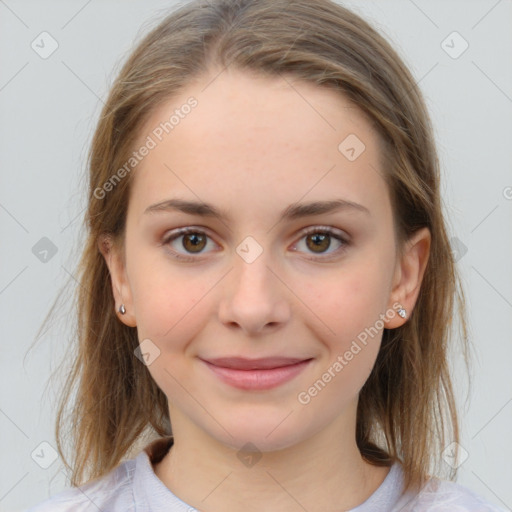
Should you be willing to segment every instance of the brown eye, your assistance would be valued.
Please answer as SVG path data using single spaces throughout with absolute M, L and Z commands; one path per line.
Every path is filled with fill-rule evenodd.
M 192 228 L 185 228 L 175 232 L 168 236 L 163 240 L 162 245 L 169 246 L 172 256 L 178 259 L 190 261 L 197 260 L 197 258 L 192 255 L 200 255 L 205 252 L 204 250 L 208 243 L 209 236 L 201 230 Z M 181 244 L 177 241 L 181 238 Z M 191 255 L 190 257 L 186 255 Z
M 191 228 L 184 228 L 171 234 L 164 239 L 162 245 L 168 246 L 171 253 L 174 258 L 188 261 L 198 261 L 197 256 L 208 253 L 205 249 L 210 238 L 207 234 L 199 229 Z M 316 254 L 319 256 L 308 259 L 326 260 L 332 256 L 339 256 L 351 243 L 331 228 L 315 227 L 310 229 L 301 237 L 300 242 L 304 239 L 306 248 L 299 252 L 303 252 Z M 338 248 L 328 251 L 331 248 L 333 239 L 339 244 Z M 177 240 L 182 239 L 180 244 Z M 299 250 L 294 247 L 293 251 Z
M 315 252 L 322 252 L 326 250 L 330 247 L 331 243 L 330 236 L 329 234 L 320 233 L 316 233 L 312 235 L 307 235 L 306 239 L 308 240 L 306 244 L 308 248 Z
M 200 252 L 206 245 L 206 238 L 207 238 L 204 234 L 198 233 L 188 233 L 183 235 L 183 239 L 182 243 L 183 247 L 188 251 L 193 252 Z
M 350 244 L 348 240 L 340 233 L 328 227 L 314 227 L 309 229 L 302 235 L 301 242 L 304 238 L 306 247 L 303 251 L 310 254 L 314 253 L 319 256 L 308 259 L 326 260 L 332 256 L 337 256 L 347 249 Z M 338 244 L 338 247 L 335 246 L 333 250 L 327 251 L 331 248 L 333 240 Z M 294 248 L 294 252 L 299 250 Z

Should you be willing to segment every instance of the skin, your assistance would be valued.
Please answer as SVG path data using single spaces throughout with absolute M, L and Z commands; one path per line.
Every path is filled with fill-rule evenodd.
M 380 166 L 377 134 L 360 111 L 339 94 L 305 82 L 261 77 L 230 69 L 203 76 L 154 112 L 141 131 L 140 143 L 192 95 L 199 103 L 133 170 L 124 251 L 103 238 L 99 246 L 109 266 L 116 305 L 124 304 L 127 311 L 119 320 L 138 329 L 139 341 L 150 339 L 161 353 L 147 368 L 167 397 L 175 442 L 168 454 L 154 468 L 156 474 L 177 497 L 200 510 L 229 512 L 243 510 L 317 511 L 350 509 L 364 502 L 380 485 L 390 469 L 372 466 L 362 459 L 355 442 L 356 412 L 359 392 L 369 376 L 380 348 L 382 329 L 307 405 L 299 403 L 297 394 L 308 389 L 350 348 L 352 341 L 398 301 L 410 314 L 417 299 L 430 248 L 430 232 L 423 228 L 408 242 L 403 258 L 398 257 L 390 199 Z M 304 371 L 281 386 L 267 391 L 242 391 L 223 383 L 197 358 L 236 356 L 252 358 L 280 355 L 314 359 Z M 366 206 L 369 215 L 350 209 L 283 222 L 279 212 L 292 203 L 341 198 Z M 144 214 L 146 207 L 172 197 L 208 202 L 230 214 L 226 221 L 171 211 Z M 311 235 L 304 235 L 304 227 L 331 227 L 351 241 L 345 247 L 333 237 L 316 252 Z M 200 228 L 209 236 L 196 254 L 186 235 L 162 245 L 165 236 L 185 226 Z M 337 148 L 350 133 L 365 143 L 364 153 L 351 162 Z M 264 251 L 249 264 L 235 250 L 247 236 L 253 237 Z M 249 441 L 262 457 L 253 465 L 244 464 L 238 454 Z M 395 314 L 383 324 L 391 330 L 408 321 Z M 172 250 L 195 259 L 187 263 L 172 256 Z

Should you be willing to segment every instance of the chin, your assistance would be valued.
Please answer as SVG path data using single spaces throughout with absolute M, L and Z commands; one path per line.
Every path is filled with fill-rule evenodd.
M 254 451 L 264 452 L 279 451 L 290 447 L 308 437 L 308 433 L 305 429 L 304 423 L 298 422 L 297 410 L 288 414 L 283 407 L 277 413 L 269 411 L 242 415 L 237 413 L 230 417 L 223 415 L 218 421 L 224 428 L 215 422 L 204 429 L 208 434 L 219 442 L 237 451 L 244 449 L 250 450 L 248 444 L 254 445 Z

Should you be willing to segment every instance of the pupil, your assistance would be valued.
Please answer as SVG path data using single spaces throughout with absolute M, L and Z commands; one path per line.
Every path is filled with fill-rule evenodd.
M 184 237 L 184 241 L 183 242 L 185 246 L 186 248 L 186 246 L 191 244 L 193 246 L 197 248 L 203 241 L 204 243 L 203 237 L 202 235 L 194 234 L 189 234 Z
M 325 249 L 329 248 L 330 244 L 329 237 L 331 235 L 325 234 L 314 234 L 313 236 L 312 234 L 313 245 L 313 249 Z M 324 242 L 327 240 L 327 243 Z

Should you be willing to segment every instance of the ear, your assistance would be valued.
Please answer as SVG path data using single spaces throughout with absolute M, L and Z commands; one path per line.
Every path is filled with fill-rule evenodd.
M 396 314 L 390 319 L 385 322 L 385 328 L 392 329 L 403 325 L 411 314 L 416 303 L 420 290 L 424 274 L 430 254 L 431 234 L 429 228 L 425 227 L 416 231 L 405 243 L 404 252 L 402 257 L 396 264 L 391 293 L 389 301 L 388 308 L 396 312 L 399 305 L 406 310 L 407 318 L 403 318 Z
M 107 234 L 104 234 L 99 236 L 98 245 L 99 250 L 104 257 L 110 273 L 113 293 L 115 303 L 116 313 L 121 322 L 130 327 L 136 326 L 131 289 L 127 277 L 122 249 L 114 242 L 111 236 Z M 125 307 L 126 313 L 122 314 L 118 311 L 122 303 Z

